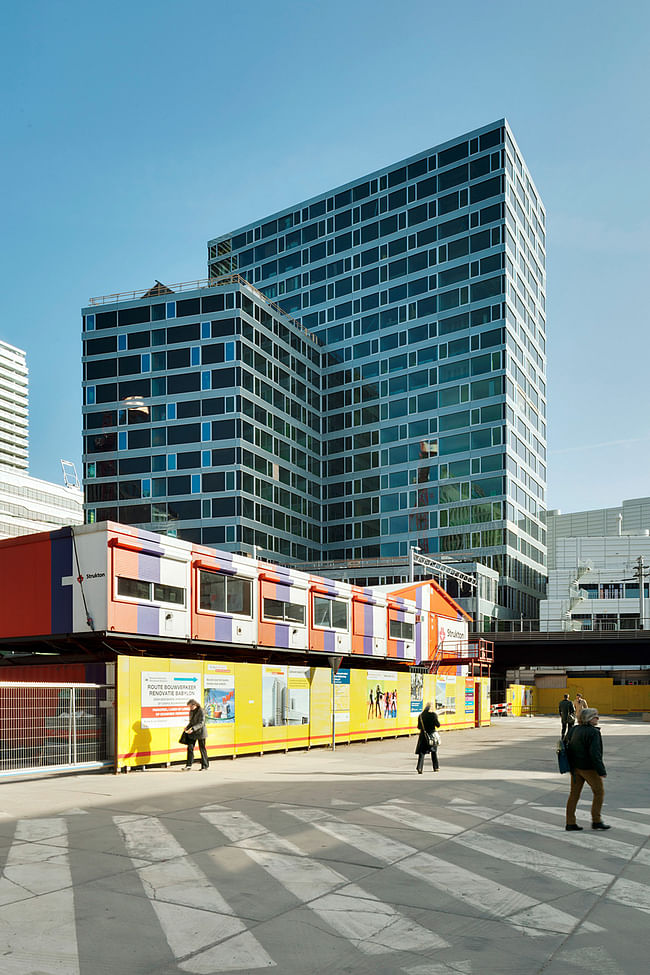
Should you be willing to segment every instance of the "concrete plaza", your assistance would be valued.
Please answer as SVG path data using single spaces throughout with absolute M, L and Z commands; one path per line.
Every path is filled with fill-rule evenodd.
M 559 732 L 559 718 L 496 718 L 491 728 L 443 734 L 439 773 L 415 774 L 414 737 L 340 747 L 213 762 L 208 772 L 182 772 L 180 766 L 116 776 L 88 774 L 5 781 L 0 790 L 0 957 L 2 975 L 171 975 L 177 973 L 257 972 L 269 967 L 285 975 L 320 973 L 367 975 L 567 975 L 594 971 L 604 975 L 636 975 L 647 970 L 650 947 L 650 727 L 636 718 L 602 718 L 607 774 L 604 819 L 614 827 L 605 833 L 591 831 L 587 794 L 577 809 L 583 833 L 565 833 L 563 812 L 570 781 L 558 774 L 554 748 Z

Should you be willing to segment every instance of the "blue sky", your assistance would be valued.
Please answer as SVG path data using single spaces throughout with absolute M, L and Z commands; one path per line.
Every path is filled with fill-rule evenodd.
M 80 308 L 91 296 L 204 277 L 208 238 L 505 115 L 509 119 L 548 213 L 549 506 L 569 510 L 618 504 L 624 498 L 650 495 L 647 286 L 649 262 L 648 120 L 650 5 L 639 2 L 470 2 L 455 4 L 416 0 L 399 5 L 385 0 L 249 0 L 245 3 L 155 0 L 100 5 L 76 0 L 24 0 L 3 5 L 0 68 L 4 107 L 0 175 L 3 185 L 0 338 L 27 350 L 30 373 L 30 470 L 35 476 L 60 481 L 60 457 L 80 463 Z

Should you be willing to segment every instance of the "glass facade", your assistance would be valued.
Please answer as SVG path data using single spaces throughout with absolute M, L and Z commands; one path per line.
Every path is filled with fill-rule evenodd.
M 321 557 L 320 409 L 321 351 L 319 342 L 247 284 L 229 281 L 215 287 L 91 307 L 84 309 L 84 475 L 87 521 L 113 520 L 173 534 L 198 543 L 263 554 L 274 558 L 302 561 Z
M 412 544 L 429 554 L 443 553 L 480 559 L 501 574 L 500 604 L 514 615 L 535 616 L 545 580 L 546 396 L 545 211 L 507 122 L 501 120 L 208 242 L 209 276 L 238 272 L 294 316 L 323 341 L 323 560 L 404 556 Z
M 111 305 L 93 305 L 84 311 L 84 466 L 87 518 L 120 520 L 178 534 L 203 543 L 289 561 L 402 558 L 414 544 L 424 552 L 481 561 L 501 574 L 499 602 L 509 616 L 536 617 L 545 579 L 546 396 L 545 211 L 507 123 L 501 120 L 208 242 L 209 287 L 179 294 L 157 294 Z

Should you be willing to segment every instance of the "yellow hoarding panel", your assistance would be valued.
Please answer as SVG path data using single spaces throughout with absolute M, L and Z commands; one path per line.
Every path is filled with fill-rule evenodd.
M 474 715 L 467 712 L 469 698 L 463 677 L 436 678 L 428 674 L 414 675 L 408 672 L 372 671 L 344 668 L 337 673 L 332 695 L 332 672 L 328 667 L 317 668 L 122 656 L 117 660 L 117 766 L 122 768 L 184 761 L 187 749 L 178 740 L 188 720 L 187 700 L 194 697 L 203 705 L 206 719 L 208 755 L 212 758 L 327 745 L 332 741 L 332 702 L 336 713 L 336 743 L 415 734 L 418 716 L 425 702 L 433 701 L 445 730 L 473 726 Z M 482 680 L 483 722 L 489 723 L 488 680 Z

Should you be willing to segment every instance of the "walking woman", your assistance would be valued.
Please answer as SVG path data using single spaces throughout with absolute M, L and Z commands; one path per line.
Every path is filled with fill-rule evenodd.
M 440 722 L 436 713 L 432 708 L 432 703 L 428 701 L 418 718 L 418 728 L 420 732 L 416 746 L 415 752 L 418 756 L 416 769 L 419 775 L 423 773 L 424 759 L 426 754 L 431 753 L 433 772 L 439 772 L 439 766 L 437 752 L 437 743 L 432 743 L 432 739 L 437 730 L 440 726 Z
M 189 720 L 187 725 L 184 730 L 190 739 L 187 745 L 187 756 L 185 770 L 191 770 L 194 756 L 194 745 L 198 742 L 201 758 L 201 770 L 206 770 L 209 766 L 209 761 L 206 746 L 207 728 L 206 730 L 204 712 L 199 703 L 194 699 L 190 699 L 186 705 L 191 708 L 189 715 Z

